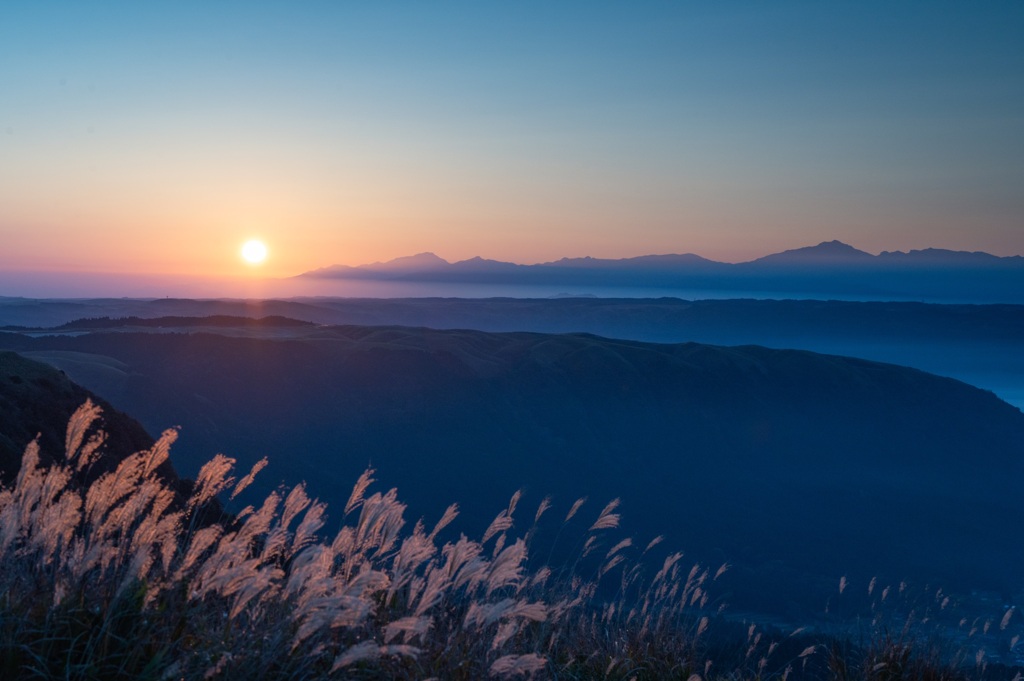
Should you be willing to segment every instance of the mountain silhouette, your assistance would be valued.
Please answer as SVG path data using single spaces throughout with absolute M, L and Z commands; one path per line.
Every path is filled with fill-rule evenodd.
M 1012 264 L 1020 264 L 1024 259 L 1020 256 L 1001 258 L 985 252 L 952 251 L 952 250 L 928 248 L 921 250 L 914 250 L 907 252 L 897 251 L 893 252 L 885 251 L 879 254 L 878 259 L 884 261 L 907 263 L 944 265 L 978 266 L 986 266 L 997 265 L 1001 263 Z
M 749 264 L 769 265 L 779 264 L 783 265 L 806 264 L 810 263 L 819 264 L 848 264 L 855 263 L 862 264 L 873 259 L 873 255 L 836 240 L 823 242 L 815 246 L 794 249 L 756 259 Z
M 414 271 L 434 269 L 450 265 L 447 261 L 429 252 L 425 252 L 416 255 L 400 257 L 386 262 L 377 262 L 372 264 L 360 266 L 363 269 L 386 271 Z
M 337 265 L 301 274 L 294 279 L 305 281 L 346 280 L 475 285 L 601 287 L 690 291 L 689 297 L 703 291 L 736 291 L 738 296 L 811 298 L 820 297 L 868 298 L 874 300 L 922 300 L 1003 303 L 1024 303 L 1024 256 L 998 257 L 987 253 L 929 249 L 873 255 L 836 240 L 808 247 L 793 249 L 741 263 L 716 262 L 693 254 L 651 255 L 620 259 L 577 257 L 531 265 L 476 258 L 450 263 L 430 253 L 356 267 Z
M 881 264 L 895 266 L 912 263 L 927 263 L 954 267 L 1002 264 L 1014 266 L 1024 265 L 1024 256 L 1001 257 L 982 252 L 972 252 L 930 248 L 922 250 L 883 252 L 876 256 L 837 240 L 831 240 L 812 246 L 792 249 L 736 264 L 714 261 L 692 253 L 680 254 L 648 255 L 618 259 L 583 257 L 567 257 L 534 265 L 524 265 L 476 257 L 452 263 L 432 253 L 425 253 L 357 266 L 334 265 L 298 275 L 308 277 L 366 277 L 395 275 L 410 276 L 428 273 L 463 271 L 496 272 L 574 269 L 672 269 L 689 268 L 746 271 L 755 271 L 766 265 L 854 265 Z

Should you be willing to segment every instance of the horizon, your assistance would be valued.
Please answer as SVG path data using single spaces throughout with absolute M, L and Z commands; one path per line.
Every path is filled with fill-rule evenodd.
M 888 254 L 913 254 L 931 251 L 940 251 L 958 254 L 983 254 L 1003 258 L 1024 257 L 1024 253 L 996 253 L 972 248 L 950 249 L 926 245 L 905 249 L 884 249 L 876 251 L 865 250 L 853 244 L 837 239 L 826 239 L 817 242 L 785 247 L 781 250 L 757 254 L 742 260 L 723 260 L 709 257 L 699 252 L 682 250 L 667 252 L 636 252 L 614 257 L 604 257 L 585 253 L 560 255 L 548 260 L 530 261 L 525 262 L 494 257 L 480 253 L 461 258 L 447 257 L 438 254 L 437 250 L 397 253 L 382 260 L 358 262 L 333 262 L 326 264 L 315 265 L 307 269 L 264 279 L 291 278 L 335 267 L 366 268 L 424 256 L 431 256 L 450 264 L 482 259 L 483 260 L 528 266 L 553 264 L 566 260 L 626 260 L 649 257 L 694 256 L 722 264 L 746 264 L 768 256 L 813 249 L 832 244 L 837 244 L 875 257 Z M 116 271 L 49 268 L 27 269 L 12 267 L 6 270 L 13 273 L 35 275 L 58 274 L 94 276 L 99 275 L 124 275 L 136 277 L 153 277 L 154 273 L 142 271 Z M 182 275 L 178 272 L 158 273 L 158 277 L 203 279 L 212 277 Z M 251 272 L 247 279 L 259 279 L 259 272 Z
M 722 262 L 739 262 L 817 241 L 822 233 L 870 252 L 930 248 L 1024 254 L 1024 152 L 1024 56 L 1018 46 L 1024 11 L 1019 5 L 972 9 L 952 3 L 826 7 L 797 3 L 703 7 L 684 3 L 624 8 L 602 3 L 481 7 L 465 4 L 357 8 L 318 4 L 292 9 L 265 3 L 149 7 L 109 1 L 84 7 L 54 3 L 9 8 L 0 31 L 0 80 L 8 104 L 0 113 L 0 271 L 131 273 L 192 278 L 278 278 L 337 264 L 355 266 L 430 251 L 452 262 L 478 257 L 529 264 L 569 257 L 620 258 L 663 253 L 693 253 Z M 241 246 L 250 238 L 264 241 L 270 254 L 262 264 L 242 261 Z
M 830 266 L 829 255 L 821 253 L 823 248 L 840 247 L 843 251 L 878 258 L 888 255 L 926 255 L 933 252 L 956 256 L 984 255 L 1015 263 L 1022 255 L 1000 256 L 983 251 L 939 249 L 930 247 L 872 253 L 836 239 L 795 247 L 738 262 L 715 261 L 696 253 L 649 253 L 610 259 L 571 255 L 539 263 L 519 263 L 475 256 L 461 260 L 449 260 L 428 251 L 353 266 L 332 264 L 281 277 L 237 276 L 192 276 L 131 272 L 0 270 L 0 298 L 52 299 L 137 298 L 257 299 L 319 297 L 357 298 L 456 297 L 478 298 L 501 297 L 557 297 L 565 295 L 636 298 L 670 297 L 720 299 L 732 297 L 810 299 L 825 297 L 835 300 L 1024 303 L 1008 289 L 997 294 L 997 300 L 976 300 L 970 296 L 949 298 L 948 294 L 882 294 L 840 290 L 822 297 L 820 291 L 780 288 L 737 289 L 726 281 L 688 285 L 617 280 L 601 282 L 549 283 L 504 281 L 474 280 L 434 281 L 416 278 L 415 272 L 430 272 L 410 267 L 408 279 L 371 278 L 364 281 L 343 276 L 345 270 L 375 272 L 376 268 L 426 257 L 446 267 L 476 260 L 531 268 L 559 264 L 563 261 L 621 262 L 650 257 L 696 256 L 711 264 L 738 267 L 757 264 L 763 258 L 798 253 L 820 258 L 816 264 Z M 947 275 L 967 272 L 962 263 L 945 269 Z M 680 275 L 686 275 L 685 265 L 675 265 Z

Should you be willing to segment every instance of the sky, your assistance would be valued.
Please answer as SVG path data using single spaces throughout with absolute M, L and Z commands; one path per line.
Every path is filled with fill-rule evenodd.
M 41 2 L 6 2 L 0 10 L 0 272 L 145 273 L 152 276 L 283 277 L 334 264 L 355 265 L 428 251 L 452 261 L 478 256 L 529 264 L 576 256 L 612 257 L 691 252 L 732 263 L 836 238 L 869 252 L 934 247 L 1024 255 L 1024 2 L 571 2 Z M 257 267 L 238 257 L 243 241 L 264 239 L 271 256 Z

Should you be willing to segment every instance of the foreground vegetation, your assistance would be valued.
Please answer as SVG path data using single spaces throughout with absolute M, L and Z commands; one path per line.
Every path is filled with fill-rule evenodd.
M 556 513 L 546 498 L 534 512 L 524 514 L 516 494 L 479 540 L 453 536 L 454 505 L 432 526 L 420 521 L 409 527 L 396 491 L 371 492 L 373 470 L 359 478 L 343 511 L 341 528 L 325 537 L 326 508 L 298 486 L 210 522 L 219 498 L 238 499 L 265 462 L 236 480 L 232 460 L 220 454 L 203 467 L 189 496 L 176 491 L 159 473 L 176 433 L 168 430 L 150 450 L 138 452 L 86 485 L 103 445 L 98 408 L 87 402 L 68 423 L 64 458 L 43 467 L 36 443 L 27 447 L 16 482 L 0 495 L 0 679 L 462 679 L 503 678 L 696 680 L 717 678 L 956 679 L 980 674 L 985 667 L 980 656 L 969 674 L 901 631 L 872 637 L 864 646 L 852 646 L 836 638 L 777 635 L 722 619 L 710 599 L 709 588 L 727 568 L 684 564 L 680 552 L 654 561 L 650 553 L 661 538 L 641 544 L 614 536 L 618 525 L 617 500 L 606 505 L 586 527 L 574 564 L 554 570 L 530 560 L 531 540 L 540 522 Z M 557 522 L 582 518 L 587 508 L 581 498 Z

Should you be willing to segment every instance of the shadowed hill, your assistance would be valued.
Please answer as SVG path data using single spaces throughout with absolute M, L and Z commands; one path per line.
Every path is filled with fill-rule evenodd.
M 526 487 L 528 501 L 552 493 L 563 514 L 575 498 L 589 494 L 592 506 L 621 495 L 627 527 L 642 542 L 659 533 L 701 557 L 726 558 L 739 564 L 731 579 L 741 599 L 778 610 L 798 597 L 784 585 L 822 586 L 799 589 L 819 606 L 838 575 L 887 571 L 891 578 L 937 579 L 972 587 L 1016 589 L 1024 550 L 1014 537 L 1019 479 L 1024 470 L 1024 414 L 990 394 L 956 381 L 901 367 L 808 352 L 684 344 L 661 345 L 576 335 L 447 331 L 394 327 L 320 327 L 301 339 L 271 340 L 206 333 L 178 334 L 96 333 L 72 337 L 1 336 L 0 342 L 59 365 L 72 353 L 77 360 L 66 367 L 72 377 L 89 357 L 96 366 L 122 365 L 123 370 L 84 372 L 82 381 L 155 429 L 178 423 L 184 427 L 173 460 L 188 473 L 218 450 L 238 457 L 243 467 L 268 454 L 267 482 L 309 480 L 311 491 L 337 506 L 368 462 L 411 503 L 411 515 L 438 514 L 452 501 L 460 502 L 469 531 L 487 526 L 496 508 L 517 488 Z
M 17 473 L 25 447 L 38 436 L 43 463 L 52 460 L 53 455 L 64 451 L 65 432 L 71 415 L 89 398 L 103 409 L 103 429 L 107 434 L 105 453 L 96 472 L 112 468 L 116 462 L 135 452 L 151 447 L 154 441 L 139 423 L 116 410 L 106 401 L 69 380 L 65 372 L 56 370 L 52 366 L 25 358 L 11 352 L 0 351 L 0 482 L 9 483 Z
M 70 380 L 65 372 L 46 364 L 29 359 L 12 352 L 0 351 L 0 484 L 7 486 L 12 484 L 19 471 L 26 446 L 38 438 L 40 463 L 46 468 L 65 452 L 65 437 L 71 415 L 89 399 L 103 411 L 88 432 L 89 437 L 101 430 L 104 438 L 95 461 L 76 475 L 75 482 L 89 484 L 105 473 L 115 470 L 120 462 L 132 454 L 151 448 L 155 441 L 139 422 L 116 409 L 107 401 Z M 192 492 L 193 482 L 180 478 L 170 463 L 166 462 L 156 469 L 158 475 L 178 493 L 180 501 Z M 219 502 L 214 501 L 204 506 L 198 517 L 198 522 L 205 524 L 224 516 Z

